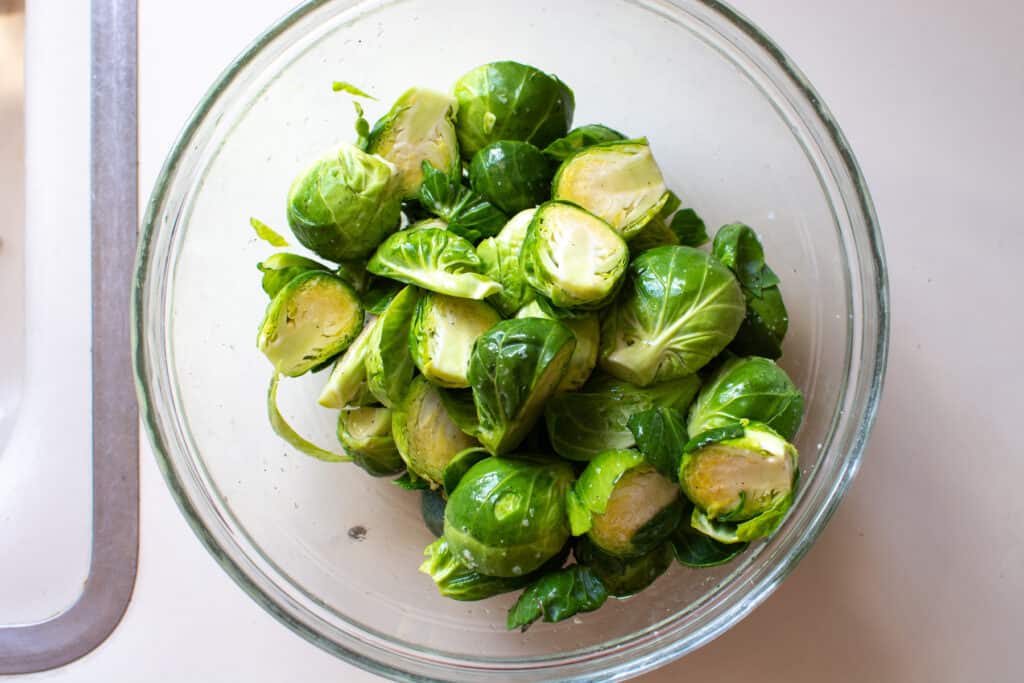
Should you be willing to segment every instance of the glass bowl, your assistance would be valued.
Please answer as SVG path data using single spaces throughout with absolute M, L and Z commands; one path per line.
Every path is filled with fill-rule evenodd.
M 887 294 L 882 245 L 867 190 L 851 151 L 821 100 L 776 46 L 745 18 L 714 0 L 497 1 L 407 0 L 356 2 L 308 2 L 277 23 L 231 65 L 200 104 L 167 159 L 143 222 L 134 299 L 135 361 L 141 410 L 165 478 L 189 522 L 214 557 L 250 596 L 290 628 L 337 656 L 390 678 L 470 681 L 625 678 L 677 658 L 721 634 L 769 596 L 816 539 L 856 472 L 878 403 L 887 349 Z M 272 434 L 264 403 L 271 367 L 255 348 L 256 329 L 266 304 L 254 265 L 272 251 L 250 234 L 249 216 L 283 227 L 287 186 L 306 161 L 337 141 L 354 139 L 351 97 L 331 90 L 332 79 L 351 81 L 382 99 L 366 105 L 371 122 L 411 83 L 444 89 L 477 63 L 513 58 L 556 73 L 576 91 L 576 124 L 600 122 L 648 138 L 671 187 L 713 227 L 743 220 L 762 233 L 770 263 L 780 276 L 792 320 L 782 363 L 806 394 L 808 411 L 796 443 L 801 453 L 802 484 L 796 504 L 778 532 L 727 566 L 702 571 L 675 566 L 644 593 L 563 623 L 536 625 L 525 633 L 505 631 L 504 620 L 512 595 L 473 604 L 444 600 L 417 567 L 431 538 L 419 518 L 419 498 L 350 465 L 327 464 L 293 452 Z M 282 384 L 282 408 L 300 431 L 323 444 L 333 444 L 334 414 L 315 403 L 325 372 Z

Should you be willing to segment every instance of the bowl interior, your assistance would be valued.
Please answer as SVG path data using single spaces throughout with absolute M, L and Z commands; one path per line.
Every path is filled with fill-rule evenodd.
M 873 403 L 868 366 L 880 333 L 870 305 L 877 273 L 869 269 L 870 210 L 842 155 L 800 90 L 726 11 L 694 2 L 457 2 L 449 0 L 404 0 L 366 3 L 313 3 L 266 37 L 213 92 L 190 126 L 155 195 L 141 262 L 140 379 L 150 426 L 169 481 L 197 530 L 237 579 L 275 614 L 319 643 L 368 665 L 437 675 L 450 665 L 473 666 L 476 675 L 525 673 L 537 666 L 568 666 L 685 651 L 710 638 L 762 599 L 816 534 L 853 470 Z M 782 364 L 806 394 L 808 411 L 797 441 L 803 474 L 800 500 L 781 531 L 724 568 L 694 570 L 676 566 L 644 593 L 560 625 L 538 625 L 522 635 L 503 628 L 509 595 L 473 604 L 444 600 L 417 567 L 431 538 L 419 518 L 419 497 L 349 465 L 326 464 L 293 452 L 273 435 L 266 418 L 265 396 L 271 368 L 255 347 L 256 330 L 266 303 L 255 264 L 272 252 L 247 226 L 252 215 L 286 233 L 285 194 L 294 176 L 308 160 L 336 142 L 354 139 L 351 97 L 331 91 L 331 80 L 351 81 L 381 99 L 363 104 L 372 123 L 408 85 L 445 89 L 476 64 L 502 59 L 524 61 L 558 74 L 576 93 L 575 124 L 603 123 L 635 136 L 647 136 L 672 189 L 703 216 L 711 231 L 728 222 L 743 221 L 757 228 L 781 283 L 792 321 Z M 336 413 L 319 407 L 315 401 L 326 372 L 282 383 L 283 410 L 299 431 L 323 445 L 333 444 Z

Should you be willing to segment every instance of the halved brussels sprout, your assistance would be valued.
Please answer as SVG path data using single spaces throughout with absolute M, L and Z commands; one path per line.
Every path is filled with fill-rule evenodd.
M 376 323 L 368 341 L 365 363 L 368 390 L 384 405 L 391 408 L 400 401 L 416 370 L 409 349 L 409 334 L 420 293 L 414 286 L 404 288 L 388 305 Z
M 667 540 L 679 522 L 684 506 L 679 487 L 648 464 L 639 452 L 631 450 L 613 450 L 600 453 L 587 466 L 568 495 L 568 512 L 573 535 L 587 534 L 590 541 L 606 553 L 619 557 L 637 557 L 650 552 Z
M 745 305 L 741 289 L 732 273 L 717 260 L 696 249 L 682 246 L 663 246 L 645 252 L 633 259 L 622 294 L 608 312 L 602 323 L 602 348 L 599 362 L 604 370 L 615 376 L 642 386 L 693 374 L 723 350 L 732 339 L 743 320 Z
M 520 253 L 525 279 L 532 287 L 558 307 L 592 310 L 603 307 L 614 297 L 622 283 L 629 260 L 629 249 L 619 234 L 601 219 L 577 206 L 563 202 L 548 202 L 538 208 L 530 224 Z
M 538 205 L 549 198 L 551 180 L 555 170 L 550 159 L 539 149 L 530 143 L 510 140 L 501 140 L 492 143 L 476 152 L 469 167 L 469 177 L 472 188 L 505 213 L 512 214 Z
M 556 140 L 544 148 L 543 152 L 554 159 L 562 161 L 577 152 L 593 145 L 618 140 L 623 140 L 626 136 L 612 129 L 600 124 L 590 124 L 575 128 L 565 136 Z
M 725 543 L 749 541 L 768 535 L 778 526 L 792 502 L 798 474 L 798 454 L 795 447 L 767 426 L 743 420 L 739 423 L 707 432 L 697 436 L 687 444 L 680 466 L 679 479 L 683 491 L 695 507 L 691 522 L 694 528 Z
M 637 442 L 627 424 L 632 415 L 654 407 L 663 407 L 685 412 L 700 388 L 700 381 L 696 374 L 642 388 L 601 374 L 595 374 L 579 391 L 560 394 L 550 399 L 545 408 L 545 418 L 552 446 L 559 455 L 572 460 L 587 461 L 604 450 L 629 448 Z
M 344 144 L 314 163 L 295 180 L 289 191 L 287 212 L 289 224 L 299 242 L 322 257 L 334 261 L 365 259 L 391 233 L 399 227 L 401 198 L 392 163 L 369 154 L 352 145 Z
M 422 164 L 425 160 L 455 178 L 461 170 L 455 127 L 456 101 L 449 95 L 423 88 L 413 87 L 400 96 L 387 114 L 377 121 L 369 135 L 367 152 L 377 154 L 394 164 L 400 194 L 404 200 L 416 197 L 423 180 Z
M 323 407 L 342 410 L 374 404 L 375 399 L 368 388 L 365 362 L 369 347 L 369 343 L 377 318 L 368 319 L 360 333 L 343 355 L 336 361 L 327 382 L 318 399 L 318 403 Z
M 798 430 L 803 416 L 804 400 L 802 394 L 782 368 L 767 358 L 755 357 L 743 358 L 733 357 L 726 360 L 706 382 L 693 405 L 689 414 L 688 433 L 695 435 L 746 419 L 765 424 L 786 439 L 792 439 Z
M 467 568 L 490 576 L 513 577 L 525 575 L 540 567 L 562 549 L 569 535 L 564 499 L 575 475 L 568 463 L 519 456 L 515 458 L 491 457 L 480 461 L 469 470 L 449 497 L 445 515 L 444 535 L 453 553 Z
M 576 339 L 576 346 L 562 379 L 556 388 L 556 393 L 574 391 L 582 387 L 591 375 L 596 365 L 600 338 L 600 323 L 597 313 L 592 313 L 578 317 L 561 319 L 560 322 L 570 329 Z M 516 318 L 531 318 L 556 319 L 535 302 L 531 302 L 518 311 Z
M 468 372 L 470 356 L 476 339 L 501 320 L 501 316 L 487 303 L 426 292 L 420 299 L 416 307 L 408 340 L 413 361 L 423 375 L 438 385 L 449 388 L 469 388 Z
M 535 318 L 500 321 L 478 339 L 471 354 L 468 376 L 479 421 L 478 438 L 489 451 L 497 455 L 505 453 L 519 445 L 543 410 L 545 403 L 560 383 L 575 347 L 575 340 L 571 331 L 560 322 Z
M 531 66 L 509 61 L 502 61 L 482 65 L 463 75 L 454 85 L 454 94 L 459 106 L 455 125 L 463 159 L 470 160 L 477 151 L 492 142 L 500 140 L 515 140 L 529 142 L 542 148 L 567 133 L 572 121 L 575 105 L 573 92 L 555 76 L 547 74 Z
M 506 317 L 514 315 L 520 308 L 534 299 L 535 295 L 534 290 L 527 284 L 523 275 L 520 257 L 520 250 L 530 223 L 536 210 L 531 208 L 518 213 L 509 220 L 498 235 L 484 240 L 477 245 L 477 253 L 483 265 L 483 274 L 496 281 L 502 286 L 502 291 L 489 297 L 488 301 Z
M 479 300 L 501 291 L 501 285 L 481 274 L 482 264 L 470 242 L 448 231 L 432 228 L 426 228 L 413 231 L 401 231 L 391 236 L 379 247 L 367 266 L 371 273 L 421 287 L 428 290 L 452 296 Z
M 340 412 L 337 425 L 337 436 L 349 455 L 353 456 L 353 461 L 372 476 L 384 476 L 401 472 L 405 467 L 392 436 L 392 410 L 382 407 L 364 407 Z
M 294 278 L 278 292 L 269 304 L 258 334 L 257 345 L 281 374 L 294 377 L 303 374 L 346 349 L 356 337 L 363 325 L 364 311 L 356 294 L 347 283 L 330 273 L 322 271 L 309 271 Z
M 601 218 L 627 239 L 639 232 L 650 220 L 658 215 L 670 197 L 660 170 L 645 139 L 608 142 L 587 147 L 564 161 L 553 179 L 552 195 L 554 199 L 574 203 Z
M 424 377 L 418 376 L 413 379 L 408 391 L 402 402 L 393 409 L 392 420 L 393 436 L 402 458 L 411 472 L 429 483 L 432 489 L 442 485 L 445 468 L 457 453 L 477 444 L 476 440 L 461 431 L 448 415 L 436 388 Z
M 640 592 L 649 586 L 668 569 L 672 562 L 673 552 L 671 544 L 663 543 L 649 553 L 633 558 L 621 558 L 604 552 L 584 536 L 578 540 L 574 552 L 577 562 L 592 569 L 606 587 L 610 595 L 617 597 L 627 597 Z
M 316 261 L 299 255 L 279 251 L 256 265 L 263 275 L 261 283 L 263 290 L 272 298 L 292 280 L 299 275 L 311 271 L 330 271 L 330 268 Z

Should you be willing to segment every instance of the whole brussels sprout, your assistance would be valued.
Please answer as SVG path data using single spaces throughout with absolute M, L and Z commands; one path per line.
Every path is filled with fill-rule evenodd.
M 348 454 L 353 457 L 353 461 L 372 476 L 385 476 L 400 472 L 405 467 L 392 436 L 392 410 L 382 407 L 362 407 L 354 410 L 340 411 L 337 426 L 337 436 Z
M 744 358 L 732 357 L 725 361 L 705 383 L 691 409 L 688 424 L 688 434 L 696 435 L 709 430 L 729 425 L 745 419 L 765 424 L 786 439 L 794 438 L 802 419 L 804 406 L 803 396 L 783 369 L 767 358 L 755 357 Z
M 600 124 L 590 124 L 575 128 L 565 136 L 549 144 L 543 151 L 547 155 L 558 161 L 563 161 L 570 156 L 583 149 L 601 143 L 626 139 L 624 135 L 612 129 Z
M 690 526 L 724 543 L 751 541 L 769 535 L 781 522 L 792 502 L 798 475 L 798 454 L 796 448 L 767 426 L 743 420 L 739 423 L 706 432 L 695 437 L 685 446 L 678 477 L 683 491 L 694 505 Z
M 424 524 L 430 532 L 435 538 L 439 538 L 443 535 L 444 512 L 446 507 L 447 501 L 442 491 L 428 488 L 421 491 L 421 504 L 420 509 Z M 426 554 L 429 554 L 429 548 Z
M 454 555 L 468 568 L 489 576 L 512 577 L 525 575 L 540 567 L 562 549 L 569 536 L 565 505 L 565 498 L 574 476 L 569 463 L 520 456 L 486 458 L 470 468 L 454 491 L 450 493 L 445 515 L 444 535 Z
M 591 375 L 596 365 L 600 336 L 600 323 L 597 313 L 589 313 L 578 317 L 566 318 L 559 321 L 571 330 L 576 340 L 576 346 L 562 379 L 555 391 L 559 393 L 580 389 Z M 555 319 L 536 302 L 531 302 L 517 312 L 516 318 L 534 318 Z
M 577 206 L 562 202 L 547 202 L 538 208 L 530 224 L 520 253 L 525 280 L 538 292 L 558 307 L 591 310 L 603 307 L 613 298 L 622 284 L 629 261 L 629 250 L 625 242 L 607 223 Z
M 365 325 L 360 333 L 343 355 L 336 361 L 327 382 L 318 399 L 318 403 L 323 407 L 335 409 L 345 409 L 373 404 L 375 399 L 368 388 L 365 362 L 369 347 L 369 343 L 377 318 L 372 318 Z
M 469 175 L 472 188 L 505 213 L 512 214 L 538 205 L 549 198 L 551 180 L 555 170 L 550 159 L 539 149 L 530 143 L 510 140 L 501 140 L 492 143 L 481 149 L 474 155 L 469 168 Z
M 412 473 L 428 482 L 432 489 L 442 485 L 445 468 L 457 453 L 477 444 L 475 439 L 461 431 L 448 415 L 436 388 L 425 377 L 417 376 L 412 382 L 402 402 L 393 409 L 392 420 L 393 435 L 401 456 Z
M 451 177 L 457 177 L 461 169 L 455 126 L 456 101 L 451 96 L 428 89 L 413 87 L 400 96 L 389 112 L 376 123 L 369 135 L 367 151 L 385 158 L 395 166 L 399 191 L 403 199 L 415 198 L 423 181 L 422 165 L 425 160 Z
M 649 553 L 634 558 L 621 558 L 604 552 L 584 536 L 578 540 L 574 552 L 577 562 L 591 568 L 606 587 L 610 595 L 617 597 L 627 597 L 640 592 L 649 586 L 668 569 L 672 562 L 673 554 L 671 543 L 663 543 Z
M 469 388 L 468 372 L 470 357 L 476 340 L 489 329 L 501 320 L 500 315 L 486 302 L 447 296 L 428 292 L 421 297 L 415 311 L 408 340 L 413 361 L 423 375 L 439 386 L 450 388 Z
M 671 197 L 658 166 L 645 139 L 608 142 L 587 147 L 566 159 L 554 177 L 552 189 L 552 198 L 576 204 L 604 220 L 627 239 L 638 233 L 647 223 L 658 215 Z
M 490 143 L 499 140 L 513 140 L 529 142 L 539 147 L 544 147 L 567 132 L 571 124 L 575 106 L 574 93 L 555 76 L 547 74 L 531 66 L 509 61 L 502 61 L 482 65 L 468 72 L 457 81 L 454 87 L 454 94 L 459 106 L 455 126 L 463 159 L 470 160 L 476 152 Z
M 363 326 L 364 310 L 356 294 L 348 284 L 333 274 L 323 271 L 308 271 L 294 278 L 277 293 L 269 304 L 258 334 L 257 345 L 279 373 L 294 377 L 305 373 L 346 349 L 358 335 Z
M 607 373 L 642 386 L 693 374 L 721 352 L 733 338 L 745 315 L 745 305 L 742 292 L 733 274 L 717 260 L 694 248 L 682 246 L 662 246 L 642 253 L 632 261 L 622 294 L 608 312 L 602 323 L 602 346 L 599 362 Z
M 400 401 L 409 385 L 415 370 L 408 343 L 412 323 L 420 293 L 415 287 L 408 286 L 396 295 L 384 310 L 377 321 L 368 341 L 365 363 L 365 368 L 368 390 L 385 406 L 392 407 Z
M 489 297 L 488 301 L 500 312 L 507 317 L 514 315 L 519 309 L 534 299 L 536 292 L 526 283 L 522 270 L 520 251 L 530 223 L 536 210 L 532 208 L 519 212 L 508 221 L 497 236 L 485 239 L 477 245 L 477 253 L 483 265 L 483 274 L 502 285 L 502 291 Z
M 328 267 L 313 260 L 299 255 L 279 251 L 256 265 L 263 275 L 261 283 L 263 290 L 272 298 L 292 280 L 300 274 L 311 271 L 331 271 Z
M 344 144 L 311 165 L 293 183 L 288 194 L 287 213 L 289 224 L 299 242 L 322 257 L 332 261 L 357 260 L 367 257 L 387 236 L 398 228 L 401 208 L 401 193 L 396 179 L 394 166 L 382 158 L 368 154 L 353 145 Z

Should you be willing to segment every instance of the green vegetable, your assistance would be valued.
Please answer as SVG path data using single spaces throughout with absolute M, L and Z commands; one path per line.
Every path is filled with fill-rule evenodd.
M 431 576 L 442 596 L 461 601 L 474 601 L 484 599 L 523 588 L 549 571 L 555 571 L 561 567 L 567 555 L 565 550 L 557 554 L 539 569 L 531 573 L 515 577 L 494 577 L 481 574 L 468 568 L 452 552 L 446 539 L 442 536 L 426 548 L 424 552 L 428 559 L 419 567 L 420 571 Z
M 478 444 L 475 440 L 461 431 L 451 419 L 446 411 L 436 388 L 421 375 L 413 379 L 403 401 L 393 409 L 392 426 L 395 442 L 409 471 L 430 484 L 432 489 L 442 485 L 445 468 L 458 452 Z
M 673 481 L 677 481 L 682 451 L 688 440 L 685 422 L 680 412 L 671 408 L 657 407 L 633 414 L 628 420 L 627 425 L 635 439 L 637 447 L 649 464 L 653 466 L 659 473 Z
M 333 81 L 332 86 L 332 91 L 337 92 L 344 92 L 354 96 L 361 97 L 373 100 L 377 99 L 351 83 L 340 81 Z
M 450 388 L 464 388 L 469 386 L 468 371 L 471 352 L 477 339 L 502 318 L 488 303 L 426 292 L 420 299 L 416 307 L 411 327 L 408 344 L 413 362 L 423 375 L 439 386 Z
M 363 325 L 364 311 L 357 296 L 350 286 L 338 277 L 324 271 L 309 271 L 294 278 L 277 293 L 269 304 L 258 334 L 257 346 L 269 359 L 277 372 L 292 377 L 301 375 L 346 349 L 356 337 Z
M 677 235 L 661 217 L 654 217 L 636 234 L 629 240 L 629 249 L 634 255 L 659 246 L 672 246 L 681 244 Z
M 369 123 L 366 119 L 364 110 L 361 104 L 357 101 L 352 100 L 352 104 L 356 114 L 356 118 L 354 122 L 354 128 L 356 132 L 357 138 L 355 145 L 358 149 L 365 152 L 368 146 L 370 131 Z
M 429 483 L 425 480 L 420 478 L 411 472 L 407 470 L 391 483 L 406 491 L 427 491 L 432 490 Z
M 709 240 L 704 222 L 694 209 L 687 208 L 679 211 L 672 217 L 670 228 L 683 246 L 700 247 Z
M 366 270 L 364 261 L 344 261 L 338 263 L 338 267 L 334 271 L 336 275 L 349 284 L 356 292 L 361 294 L 365 293 L 370 283 L 371 276 Z
M 469 167 L 469 175 L 472 188 L 503 212 L 510 215 L 541 204 L 549 197 L 551 180 L 555 170 L 550 159 L 543 154 L 540 149 L 529 143 L 509 140 L 501 140 L 490 144 L 476 152 Z
M 478 339 L 471 354 L 468 377 L 479 419 L 479 440 L 490 452 L 501 455 L 518 446 L 542 412 L 545 403 L 561 381 L 575 348 L 573 333 L 564 325 L 556 321 L 533 318 L 500 321 Z
M 454 85 L 454 93 L 459 105 L 456 126 L 461 153 L 464 159 L 470 160 L 476 152 L 490 143 L 501 140 L 525 141 L 542 148 L 567 133 L 571 123 L 576 103 L 572 91 L 556 77 L 542 72 L 534 67 L 510 61 L 501 61 L 480 66 L 463 75 Z
M 563 161 L 570 156 L 583 149 L 600 143 L 626 139 L 624 135 L 608 127 L 598 124 L 591 124 L 578 127 L 572 130 L 565 136 L 554 141 L 545 148 L 543 152 L 557 161 Z
M 508 614 L 507 627 L 510 631 L 519 627 L 524 633 L 531 624 L 539 619 L 551 623 L 558 622 L 581 613 L 593 611 L 601 607 L 608 597 L 608 592 L 602 581 L 591 568 L 583 566 L 575 565 L 544 576 L 525 590 Z
M 399 402 L 407 389 L 415 371 L 415 366 L 410 353 L 408 339 L 420 292 L 415 287 L 405 287 L 388 305 L 375 324 L 367 344 L 365 367 L 368 390 L 385 406 L 392 407 Z
M 483 274 L 502 285 L 502 291 L 489 297 L 488 301 L 507 318 L 513 315 L 520 309 L 535 298 L 535 292 L 524 280 L 520 258 L 520 251 L 535 210 L 531 208 L 518 213 L 506 223 L 497 236 L 485 239 L 477 245 L 477 253 L 483 265 Z
M 363 301 L 366 312 L 376 315 L 381 315 L 393 299 L 405 287 L 403 283 L 387 278 L 371 276 L 367 289 L 363 296 Z
M 678 562 L 684 565 L 697 568 L 703 568 L 716 566 L 728 563 L 748 548 L 748 543 L 723 543 L 699 531 L 688 523 L 682 523 L 677 526 L 671 540 L 671 548 Z
M 388 238 L 378 249 L 366 267 L 371 273 L 421 287 L 428 290 L 457 297 L 481 299 L 501 291 L 501 285 L 480 274 L 482 264 L 471 243 L 452 233 L 444 230 L 429 228 L 412 231 L 401 231 Z
M 629 250 L 622 238 L 604 221 L 577 206 L 562 202 L 548 202 L 538 208 L 529 226 L 520 254 L 525 279 L 532 287 L 558 307 L 592 310 L 603 307 L 613 298 L 622 284 L 629 260 Z
M 689 432 L 694 435 L 746 419 L 765 424 L 786 439 L 794 438 L 802 419 L 804 406 L 803 396 L 782 368 L 769 359 L 757 357 L 741 358 L 729 357 L 705 383 L 691 409 L 688 424 Z
M 634 558 L 622 558 L 606 553 L 589 541 L 586 537 L 581 537 L 577 543 L 574 553 L 578 563 L 589 568 L 596 574 L 612 596 L 619 597 L 627 597 L 640 592 L 650 585 L 669 568 L 673 558 L 673 552 L 671 543 L 663 543 L 649 553 Z
M 576 341 L 576 345 L 564 375 L 556 389 L 556 393 L 578 390 L 583 386 L 592 373 L 596 365 L 600 336 L 600 323 L 596 313 L 590 313 L 578 318 L 565 318 L 560 321 L 572 332 Z M 516 318 L 532 318 L 555 319 L 536 302 L 531 302 L 518 311 Z
M 443 533 L 444 513 L 446 505 L 446 500 L 440 491 L 427 488 L 421 491 L 421 515 L 428 530 L 436 537 L 440 538 Z M 439 542 L 435 542 L 432 546 L 428 546 L 428 552 L 424 554 L 430 555 L 429 549 Z M 443 540 L 438 541 L 443 543 Z
M 353 410 L 342 410 L 339 414 L 337 426 L 337 436 L 348 454 L 352 456 L 355 463 L 373 476 L 384 476 L 394 474 L 404 470 L 404 464 L 399 454 L 391 433 L 392 417 L 392 410 L 382 407 L 364 407 Z
M 287 443 L 306 455 L 328 462 L 353 462 L 353 456 L 337 454 L 317 446 L 297 433 L 285 419 L 279 409 L 277 402 L 277 394 L 280 376 L 276 371 L 272 376 L 268 391 L 267 404 L 269 421 L 274 432 Z
M 289 245 L 286 239 L 277 232 L 261 221 L 254 217 L 250 217 L 250 224 L 256 233 L 258 237 L 274 247 L 288 247 Z
M 420 188 L 418 198 L 421 206 L 445 222 L 449 231 L 473 243 L 477 243 L 482 239 L 497 234 L 506 223 L 507 217 L 496 207 L 479 194 L 461 185 L 458 176 L 451 177 L 432 167 L 428 161 L 423 161 L 423 182 Z
M 603 450 L 629 448 L 636 443 L 634 436 L 628 427 L 628 420 L 632 415 L 654 407 L 663 407 L 682 412 L 688 408 L 700 386 L 699 377 L 693 375 L 643 388 L 600 374 L 595 374 L 579 391 L 556 395 L 545 405 L 545 418 L 552 446 L 559 455 L 573 460 L 588 461 Z
M 328 267 L 313 260 L 295 254 L 280 252 L 272 255 L 263 261 L 257 264 L 257 268 L 262 272 L 262 289 L 272 298 L 292 280 L 299 275 L 311 271 L 331 271 Z
M 455 118 L 456 102 L 451 96 L 427 89 L 414 87 L 409 89 L 395 102 L 390 111 L 375 124 L 368 138 L 368 152 L 379 155 L 394 164 L 402 199 L 416 198 L 423 181 L 423 162 L 429 162 L 434 168 L 441 169 L 448 177 L 457 178 L 461 168 L 455 131 Z
M 564 499 L 573 479 L 573 470 L 567 463 L 520 456 L 515 458 L 495 457 L 486 458 L 469 469 L 449 497 L 445 515 L 444 535 L 452 551 L 467 568 L 489 576 L 504 577 L 522 576 L 538 568 L 558 553 L 566 543 L 569 535 Z
M 336 362 L 325 386 L 318 399 L 318 403 L 323 407 L 337 409 L 371 405 L 375 401 L 368 389 L 365 362 L 369 347 L 369 342 L 377 319 L 368 322 L 355 340 L 348 349 Z
M 490 456 L 489 452 L 481 447 L 470 447 L 456 454 L 449 462 L 444 469 L 442 483 L 445 490 L 449 492 L 453 491 L 469 469 L 478 462 Z
M 565 160 L 554 177 L 552 189 L 553 198 L 576 204 L 604 220 L 627 239 L 638 233 L 647 223 L 661 212 L 670 197 L 660 170 L 645 139 L 607 142 L 585 148 Z
M 745 313 L 743 294 L 731 272 L 716 260 L 693 248 L 680 246 L 665 246 L 649 250 L 636 257 L 630 265 L 629 274 L 621 296 L 607 313 L 602 324 L 602 347 L 599 361 L 603 369 L 614 376 L 643 386 L 693 374 L 723 350 L 736 333 Z
M 369 155 L 355 146 L 346 144 L 339 147 L 307 168 L 293 183 L 288 195 L 288 222 L 299 242 L 322 257 L 333 261 L 365 259 L 392 232 L 399 227 L 401 196 L 394 165 L 380 157 Z

